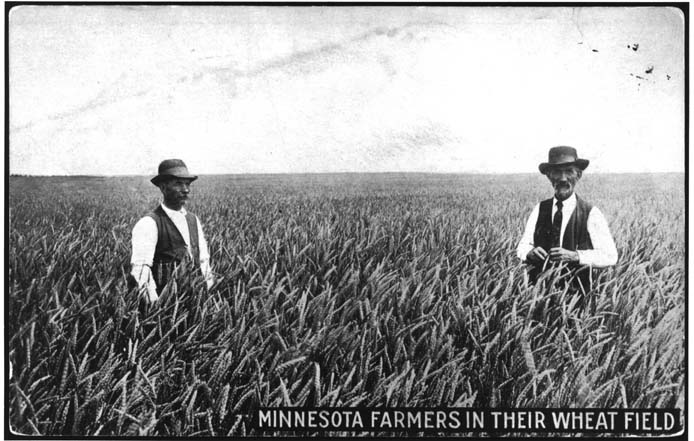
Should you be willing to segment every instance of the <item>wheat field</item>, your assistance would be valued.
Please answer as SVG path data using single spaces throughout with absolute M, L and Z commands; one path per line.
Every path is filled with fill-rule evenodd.
M 185 273 L 165 291 L 158 306 L 144 309 L 126 283 L 133 223 L 158 203 L 160 192 L 143 177 L 11 177 L 9 183 L 8 320 L 5 324 L 12 375 L 6 389 L 9 398 L 9 423 L 14 433 L 44 435 L 242 436 L 255 434 L 243 416 L 259 406 L 398 406 L 667 408 L 684 406 L 685 246 L 684 174 L 630 175 L 586 175 L 576 192 L 600 208 L 608 220 L 620 255 L 617 266 L 601 272 L 589 307 L 575 308 L 577 297 L 555 285 L 551 274 L 536 286 L 528 286 L 514 250 L 533 204 L 552 195 L 549 183 L 540 175 L 466 175 L 372 174 L 203 176 L 193 184 L 189 209 L 200 217 L 210 248 L 214 271 L 223 279 L 207 293 L 200 278 Z

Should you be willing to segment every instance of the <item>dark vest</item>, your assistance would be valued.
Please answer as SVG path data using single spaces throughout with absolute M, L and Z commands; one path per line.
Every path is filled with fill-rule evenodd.
M 562 240 L 561 247 L 572 251 L 594 249 L 587 228 L 588 217 L 593 206 L 576 196 L 576 206 L 567 224 Z M 552 217 L 553 199 L 550 198 L 541 202 L 539 208 L 539 212 L 534 234 L 534 245 L 542 247 L 547 253 L 552 247 Z M 569 267 L 573 273 L 572 283 L 578 287 L 583 287 L 586 292 L 590 290 L 592 279 L 590 267 L 570 263 Z M 542 269 L 542 264 L 533 267 L 530 272 L 531 280 L 535 281 Z
M 170 219 L 161 206 L 159 206 L 151 213 L 147 215 L 155 221 L 158 233 L 158 237 L 153 260 L 152 271 L 158 293 L 162 290 L 166 284 L 170 279 L 174 269 L 177 265 L 183 262 L 193 263 L 196 269 L 200 265 L 199 257 L 198 225 L 196 217 L 188 211 L 185 216 L 189 230 L 190 242 L 194 261 L 190 262 L 190 256 L 187 251 L 186 243 L 181 234 L 171 219 Z

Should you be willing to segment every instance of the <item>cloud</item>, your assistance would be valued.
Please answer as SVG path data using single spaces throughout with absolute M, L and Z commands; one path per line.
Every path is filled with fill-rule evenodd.
M 102 87 L 97 94 L 82 105 L 10 127 L 15 132 L 26 130 L 39 123 L 66 120 L 127 99 L 143 97 L 164 91 L 167 95 L 173 89 L 193 84 L 209 79 L 228 90 L 231 97 L 236 93 L 236 81 L 243 79 L 254 79 L 276 73 L 286 76 L 303 76 L 331 69 L 337 65 L 355 63 L 371 59 L 377 62 L 388 76 L 395 76 L 398 72 L 397 62 L 388 54 L 394 49 L 400 49 L 405 46 L 429 40 L 432 29 L 450 27 L 442 22 L 430 22 L 426 23 L 408 23 L 402 26 L 379 27 L 339 42 L 329 42 L 313 48 L 298 50 L 287 55 L 258 62 L 246 69 L 239 69 L 228 54 L 215 57 L 202 57 L 192 62 L 174 62 L 157 68 L 152 66 L 130 66 L 117 79 Z M 223 60 L 227 65 L 209 66 L 209 61 Z
M 403 154 L 416 153 L 426 154 L 427 151 L 438 150 L 443 147 L 445 148 L 453 143 L 460 143 L 460 138 L 454 134 L 448 127 L 430 121 L 428 122 L 405 127 L 398 130 L 387 130 L 373 133 L 374 144 L 368 150 L 369 155 L 376 160 L 382 160 Z

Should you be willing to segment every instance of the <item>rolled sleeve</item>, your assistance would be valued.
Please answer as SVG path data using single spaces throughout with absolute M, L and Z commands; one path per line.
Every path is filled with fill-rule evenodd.
M 132 251 L 131 264 L 136 265 L 144 265 L 151 266 L 153 261 L 158 235 L 157 227 L 155 221 L 149 217 L 144 217 L 137 222 L 132 232 Z
M 157 241 L 158 233 L 155 221 L 149 217 L 144 217 L 137 222 L 132 232 L 132 241 L 131 274 L 141 289 L 145 289 L 151 298 L 156 298 L 156 285 L 151 273 L 151 268 Z

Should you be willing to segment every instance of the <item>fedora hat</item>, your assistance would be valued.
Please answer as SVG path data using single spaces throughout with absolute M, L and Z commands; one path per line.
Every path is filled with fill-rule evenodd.
M 199 177 L 190 174 L 184 162 L 179 159 L 168 159 L 161 162 L 158 168 L 158 175 L 150 180 L 153 184 L 158 186 L 164 180 L 172 178 L 181 178 L 190 180 L 191 182 L 197 179 Z
M 563 166 L 574 165 L 583 170 L 585 170 L 589 164 L 589 160 L 578 158 L 577 152 L 575 148 L 567 146 L 559 146 L 550 148 L 548 156 L 548 162 L 544 162 L 539 165 L 539 170 L 542 174 L 546 174 L 551 169 L 558 166 Z

